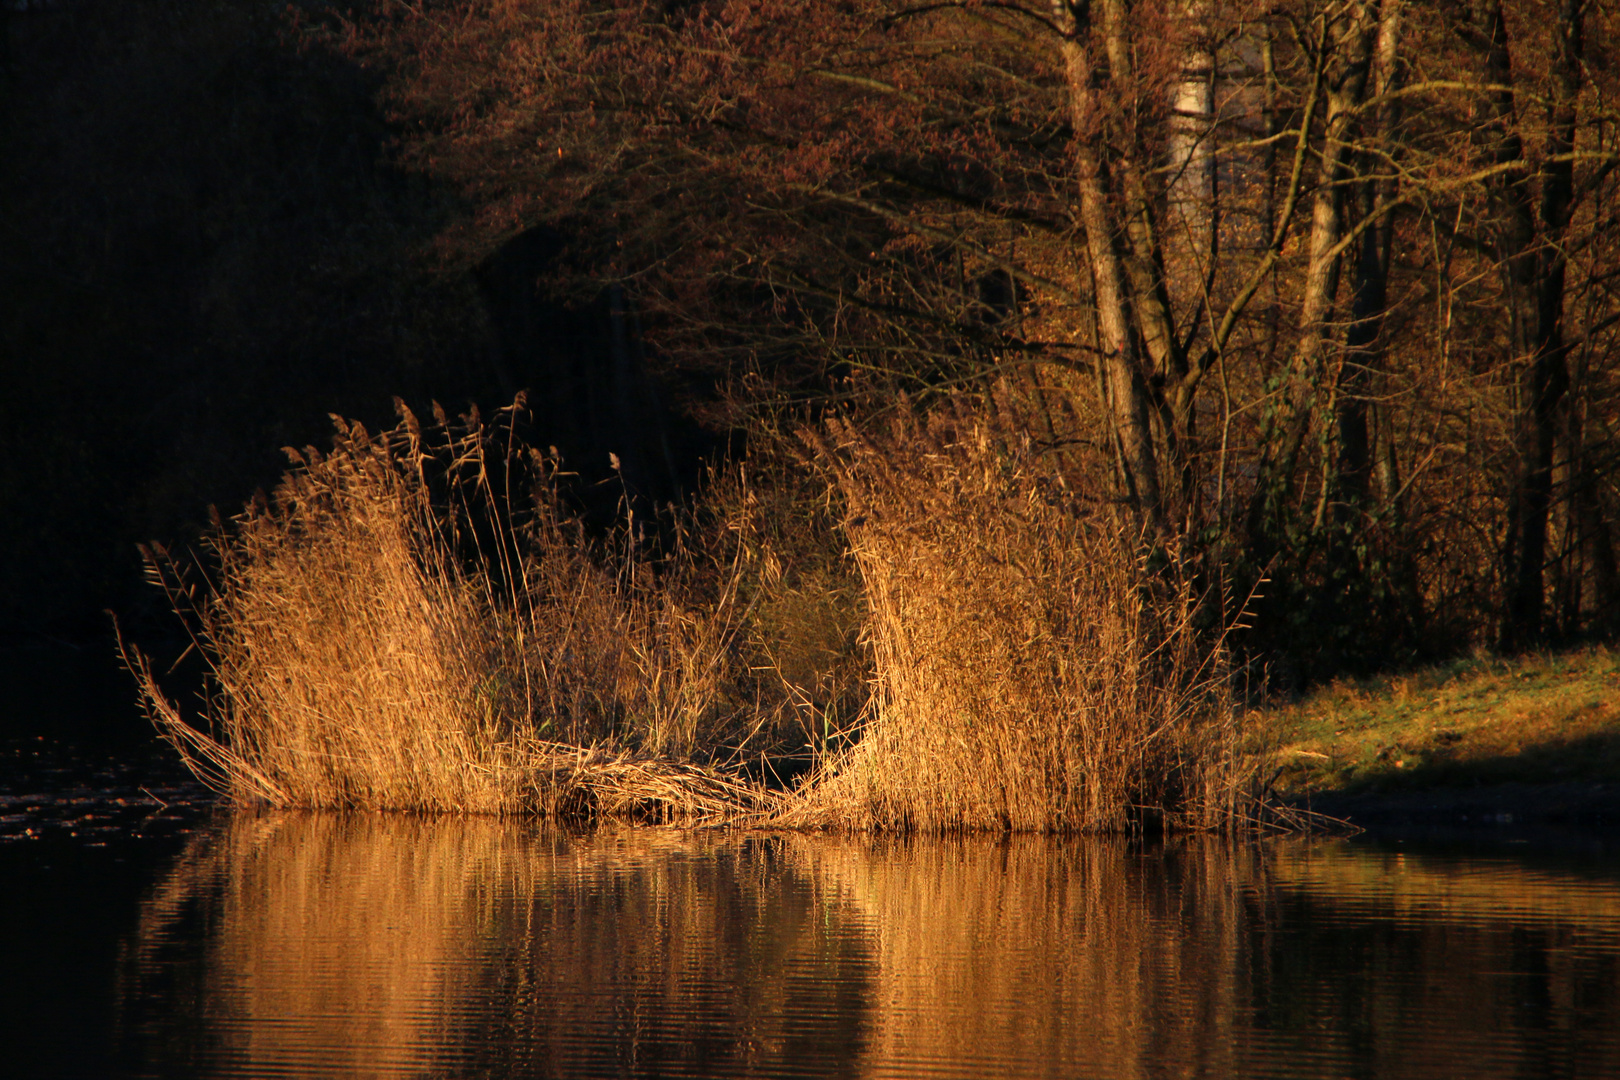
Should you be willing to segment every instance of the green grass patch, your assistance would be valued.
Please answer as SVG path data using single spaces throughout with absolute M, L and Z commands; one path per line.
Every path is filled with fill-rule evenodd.
M 1542 783 L 1620 779 L 1620 653 L 1607 647 L 1512 658 L 1472 657 L 1395 676 L 1332 683 L 1291 704 L 1261 710 L 1251 728 L 1274 756 L 1272 793 L 1288 800 L 1314 794 L 1468 786 L 1511 782 Z

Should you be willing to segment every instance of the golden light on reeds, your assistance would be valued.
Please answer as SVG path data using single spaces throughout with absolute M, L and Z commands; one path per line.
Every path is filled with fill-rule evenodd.
M 1210 1061 L 1212 1075 L 1236 1075 L 1233 1031 L 1247 987 L 1240 948 L 1241 889 L 1254 867 L 1248 852 L 1222 844 L 1193 843 L 1159 859 L 1146 857 L 1125 840 L 963 837 L 921 840 L 809 838 L 790 847 L 795 864 L 872 923 L 877 957 L 868 1059 L 877 1075 L 886 1063 L 914 1061 L 982 1062 L 988 1074 L 1012 1060 L 1035 1062 L 1058 1075 L 1156 1076 L 1166 1061 Z
M 237 801 L 272 805 L 583 816 L 626 815 L 661 821 L 733 820 L 768 809 L 774 800 L 762 788 L 683 759 L 713 721 L 714 691 L 730 633 L 728 596 L 706 609 L 687 604 L 677 584 L 632 561 L 609 567 L 561 510 L 546 460 L 497 456 L 503 432 L 474 415 L 424 428 L 401 404 L 402 425 L 379 436 L 340 420 L 330 453 L 302 452 L 270 501 L 259 500 L 212 537 L 216 566 L 205 583 L 161 548 L 147 550 L 148 567 L 189 622 L 210 667 L 212 733 L 189 724 L 160 688 L 146 660 L 135 649 L 125 652 L 153 719 L 197 771 Z M 527 506 L 508 485 L 536 484 Z
M 809 882 L 782 859 L 779 840 L 724 832 L 604 828 L 589 835 L 569 834 L 514 817 L 270 812 L 236 813 L 215 833 L 197 838 L 146 904 L 122 973 L 124 1036 L 160 1059 L 185 1042 L 173 1033 L 186 1030 L 246 1074 L 369 1077 L 486 1073 L 465 1063 L 491 1057 L 493 1074 L 523 1073 L 522 1060 L 548 1075 L 595 1075 L 604 1056 L 623 1056 L 625 1073 L 637 1054 L 707 1042 L 727 1058 L 781 1054 L 806 1038 L 794 1028 L 793 1008 L 834 1016 L 870 965 L 857 928 L 823 905 Z M 177 965 L 191 996 L 152 1006 L 173 983 Z M 851 1029 L 833 1055 L 849 1060 L 859 1038 Z
M 864 638 L 836 624 L 847 608 L 813 602 L 790 585 L 754 508 L 727 522 L 702 553 L 684 528 L 661 558 L 650 560 L 632 528 L 595 539 L 563 509 L 554 461 L 515 447 L 512 407 L 490 424 L 473 415 L 424 426 L 401 404 L 401 426 L 378 436 L 340 419 L 330 452 L 302 451 L 272 499 L 259 501 L 213 535 L 214 566 L 201 575 L 154 547 L 147 564 L 191 625 L 211 671 L 210 732 L 185 721 L 137 650 L 126 654 L 154 720 L 198 772 L 240 803 L 564 816 L 625 816 L 661 823 L 745 823 L 864 829 L 1120 831 L 1150 824 L 1200 829 L 1242 822 L 1253 808 L 1222 652 L 1224 627 L 1196 628 L 1202 595 L 1170 542 L 1143 537 L 1127 515 L 1088 494 L 1106 486 L 1067 456 L 1031 441 L 1033 403 L 1004 383 L 988 402 L 958 394 L 925 416 L 902 401 L 892 428 L 875 436 L 836 419 L 807 438 L 813 463 L 847 509 L 842 538 L 860 573 Z M 793 793 L 774 792 L 714 763 L 739 760 L 762 729 L 778 731 L 796 715 L 819 766 Z M 865 700 L 858 722 L 834 733 L 832 710 Z M 794 659 L 828 641 L 849 655 Z
M 970 407 L 962 398 L 923 416 L 902 401 L 890 431 L 874 436 L 837 421 L 805 437 L 848 503 L 848 539 L 865 584 L 876 673 L 873 714 L 860 742 L 832 761 L 789 820 L 866 828 L 1120 831 L 1149 816 L 1194 829 L 1237 821 L 1250 797 L 1219 637 L 1194 628 L 1199 599 L 1173 549 L 1147 542 L 1127 516 L 1091 497 L 1031 439 L 1030 406 L 1005 385 L 991 407 Z

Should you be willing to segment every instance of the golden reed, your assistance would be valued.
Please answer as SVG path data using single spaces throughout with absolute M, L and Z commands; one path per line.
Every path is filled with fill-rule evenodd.
M 596 542 L 561 508 L 554 461 L 513 448 L 513 407 L 488 424 L 475 415 L 423 425 L 401 405 L 401 425 L 379 436 L 339 419 L 331 452 L 303 451 L 277 490 L 213 533 L 214 570 L 200 576 L 155 546 L 146 552 L 149 570 L 190 624 L 211 671 L 208 732 L 185 721 L 137 650 L 125 651 L 155 722 L 199 774 L 236 800 L 282 806 L 383 808 L 851 829 L 1115 831 L 1141 827 L 1212 828 L 1244 821 L 1253 813 L 1252 772 L 1240 747 L 1220 634 L 1194 627 L 1200 598 L 1172 546 L 1145 542 L 1118 507 L 1086 496 L 1096 485 L 1030 438 L 1030 404 L 1003 385 L 988 404 L 958 395 L 927 415 L 903 402 L 887 432 L 872 435 L 838 419 L 803 439 L 847 511 L 842 532 L 864 587 L 864 662 L 842 665 L 866 709 L 849 738 L 810 740 L 818 763 L 792 793 L 774 792 L 712 762 L 738 758 L 762 724 L 748 714 L 768 703 L 736 694 L 762 669 L 744 645 L 761 637 L 767 610 L 743 560 L 678 549 L 654 567 L 629 534 Z
M 862 829 L 1118 831 L 1152 819 L 1169 827 L 1206 828 L 1236 822 L 1248 815 L 1252 776 L 1242 754 L 1220 638 L 1196 629 L 1197 595 L 1173 549 L 1148 543 L 1118 508 L 1086 496 L 1033 439 L 1029 405 L 1004 384 L 989 408 L 960 400 L 923 416 L 902 401 L 887 433 L 872 435 L 837 421 L 805 437 L 817 461 L 830 472 L 848 507 L 848 540 L 865 584 L 875 671 L 873 714 L 859 742 L 826 762 L 818 780 L 787 813 L 797 823 Z
M 208 732 L 188 723 L 158 685 L 147 659 L 130 647 L 125 654 L 152 719 L 198 774 L 234 800 L 288 807 L 343 807 L 587 817 L 599 814 L 691 823 L 738 820 L 764 812 L 778 800 L 762 788 L 688 760 L 710 721 L 714 689 L 730 634 L 726 597 L 706 611 L 682 604 L 679 565 L 660 584 L 632 555 L 612 566 L 559 507 L 552 462 L 509 454 L 512 415 L 522 402 L 490 424 L 473 415 L 424 427 L 400 404 L 401 425 L 379 436 L 339 419 L 332 451 L 292 453 L 294 464 L 270 500 L 257 500 L 210 539 L 215 569 L 202 577 L 159 547 L 146 550 L 147 567 L 186 620 L 209 667 Z

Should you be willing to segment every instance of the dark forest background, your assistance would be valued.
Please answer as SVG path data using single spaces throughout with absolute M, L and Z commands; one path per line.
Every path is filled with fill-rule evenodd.
M 228 513 L 281 474 L 281 447 L 323 443 L 332 412 L 387 427 L 396 395 L 415 408 L 494 409 L 529 389 L 533 441 L 558 447 L 591 514 L 611 518 L 619 479 L 653 505 L 694 492 L 716 455 L 758 447 L 829 407 L 876 419 L 901 389 L 920 400 L 1011 376 L 1070 397 L 1077 438 L 1113 461 L 1117 497 L 1242 595 L 1264 578 L 1246 647 L 1287 687 L 1481 647 L 1519 649 L 1612 636 L 1620 622 L 1615 560 L 1616 127 L 1614 13 L 1574 1 L 1196 5 L 1200 30 L 1177 24 L 1177 5 L 943 5 L 843 4 L 802 20 L 773 4 L 560 5 L 417 4 L 352 14 L 325 4 L 67 0 L 8 5 L 0 51 L 0 656 L 32 725 L 66 693 L 112 709 L 132 696 L 112 667 L 108 609 L 149 643 L 175 634 L 161 596 L 142 581 L 137 542 L 194 543 L 213 504 Z M 1196 112 L 1223 141 L 1201 177 L 1227 214 L 1200 241 L 1226 261 L 1189 276 L 1171 228 L 1144 240 L 1134 221 L 1170 221 L 1203 196 L 1178 173 L 1132 166 L 1166 152 L 1202 169 Z M 1113 323 L 1099 282 L 1116 271 L 1127 294 Z M 1076 176 L 1101 176 L 1095 204 L 1071 196 Z M 1081 80 L 1074 63 L 1089 47 L 1111 59 Z M 1084 237 L 1111 227 L 1115 252 L 1104 257 Z M 1194 111 L 1141 107 L 1186 98 Z
M 228 514 L 281 475 L 284 446 L 325 445 L 334 412 L 379 428 L 393 424 L 395 394 L 425 413 L 435 399 L 453 411 L 506 404 L 518 388 L 545 384 L 542 438 L 594 482 L 608 475 L 611 448 L 652 496 L 672 496 L 680 469 L 695 477 L 707 435 L 670 419 L 608 297 L 568 305 L 538 301 L 533 282 L 558 258 L 559 238 L 539 231 L 474 262 L 444 266 L 428 243 L 459 207 L 455 192 L 390 164 L 391 129 L 378 112 L 378 81 L 345 56 L 300 44 L 280 6 L 243 0 L 212 3 L 91 1 L 7 6 L 0 43 L 0 552 L 0 661 L 9 691 L 6 724 L 22 731 L 132 724 L 133 686 L 114 666 L 110 609 L 132 634 L 172 656 L 182 647 L 162 594 L 144 582 L 136 544 L 157 539 L 183 546 L 199 539 L 213 504 Z

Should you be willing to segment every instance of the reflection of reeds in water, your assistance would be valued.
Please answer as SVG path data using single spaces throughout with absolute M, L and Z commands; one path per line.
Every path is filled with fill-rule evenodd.
M 223 1058 L 282 1067 L 302 1075 L 392 1076 L 411 1072 L 409 1065 L 449 1022 L 446 976 L 462 971 L 477 945 L 477 910 L 482 886 L 510 875 L 533 854 L 515 829 L 484 819 L 456 832 L 453 853 L 433 840 L 446 835 L 425 818 L 368 815 L 343 818 L 300 814 L 237 815 L 218 836 L 194 843 L 143 913 L 133 974 L 137 982 L 157 969 L 164 952 L 179 947 L 190 930 L 185 916 L 200 919 L 208 934 L 191 1007 L 207 1017 Z
M 925 842 L 815 839 L 793 845 L 794 862 L 869 918 L 876 928 L 878 961 L 869 1062 L 878 1074 L 885 1063 L 925 1060 L 976 1062 L 1034 1061 L 1049 1075 L 1160 1076 L 1170 1064 L 1196 1062 L 1210 1075 L 1237 1075 L 1235 1033 L 1246 997 L 1242 896 L 1258 871 L 1254 849 L 1196 840 L 1150 856 L 1123 841 L 965 838 Z
M 1451 863 L 1302 840 L 1250 846 L 1195 836 L 1158 850 L 1102 838 L 779 836 L 621 829 L 577 837 L 509 819 L 243 814 L 193 845 L 147 902 L 122 983 L 125 1042 L 155 1072 L 207 1073 L 222 1061 L 237 1072 L 315 1076 L 500 1075 L 988 1075 L 1291 1075 L 1472 1076 L 1620 1074 L 1620 1003 L 1620 915 L 1614 886 L 1505 863 Z M 1580 1034 L 1549 1050 L 1547 1031 Z
M 124 978 L 125 1031 L 145 1055 L 161 1056 L 209 1032 L 207 1054 L 259 1074 L 368 1077 L 460 1073 L 523 1073 L 528 1068 L 575 1076 L 601 1071 L 597 1058 L 702 1051 L 718 1060 L 785 1055 L 851 1057 L 860 1037 L 837 998 L 860 984 L 865 962 L 857 939 L 828 924 L 807 884 L 781 866 L 780 841 L 656 830 L 606 831 L 580 838 L 511 819 L 281 813 L 235 815 L 218 834 L 195 842 L 146 905 Z M 812 1041 L 783 1021 L 807 1008 L 828 1020 Z M 184 983 L 187 993 L 145 1014 L 162 988 Z M 180 956 L 199 931 L 207 945 L 192 962 Z
M 902 1061 L 993 1062 L 1031 1058 L 1137 1076 L 1157 1062 L 1230 1054 L 1234 1006 L 1241 997 L 1236 896 L 1249 862 L 1223 847 L 1193 844 L 1167 860 L 1142 859 L 1123 843 L 1051 843 L 1038 839 L 871 842 L 815 837 L 752 837 L 621 830 L 576 838 L 511 820 L 272 814 L 235 816 L 215 840 L 197 843 L 147 905 L 125 1000 L 138 1004 L 192 909 L 200 908 L 208 944 L 193 978 L 195 1000 L 225 1059 L 306 1075 L 393 1076 L 433 1072 L 432 1062 L 464 1061 L 467 1071 L 509 1075 L 542 1062 L 555 1075 L 645 1071 L 660 1056 L 699 1053 L 731 1073 L 822 1056 L 832 1073 L 886 1072 Z M 146 1042 L 171 1042 L 147 1024 Z
M 956 1075 L 983 1075 L 1017 1061 L 1022 1072 L 1097 1076 L 1252 1075 L 1420 1077 L 1617 1074 L 1620 1022 L 1620 892 L 1614 884 L 1497 862 L 1427 860 L 1312 840 L 1241 846 L 1195 837 L 1157 852 L 1110 840 L 1015 837 L 924 841 L 803 838 L 789 846 L 793 862 L 872 923 L 877 961 L 866 1065 L 873 1075 L 893 1073 L 898 1063 L 948 1062 Z M 1567 1042 L 1549 1050 L 1544 1034 L 1566 1032 Z

